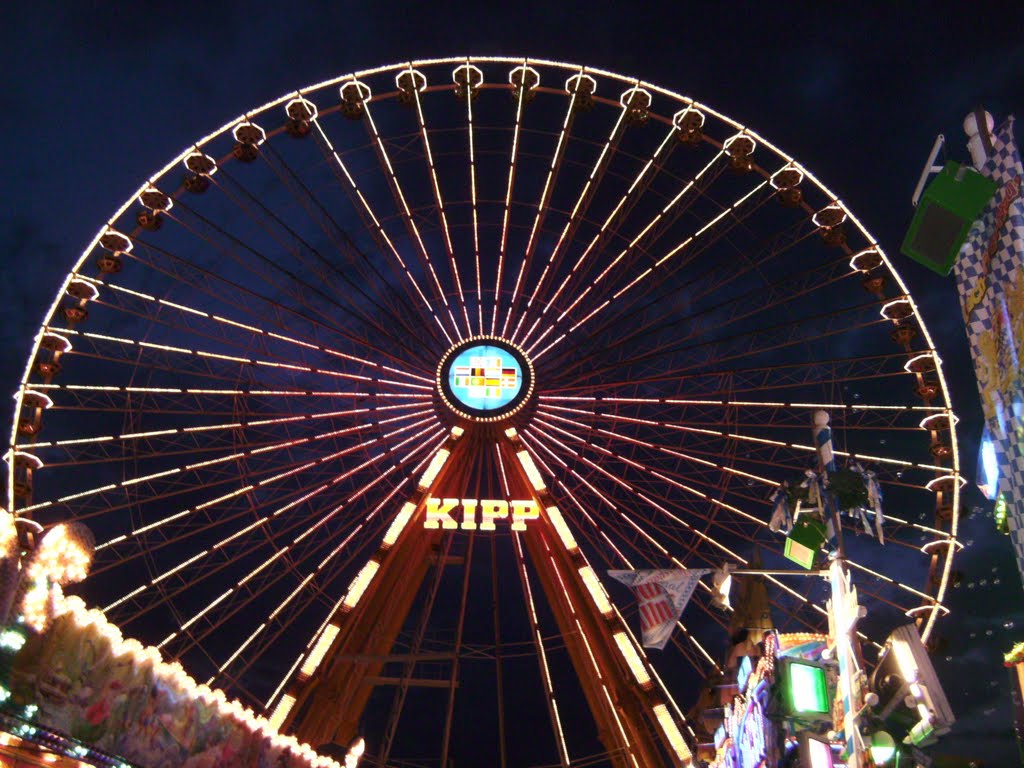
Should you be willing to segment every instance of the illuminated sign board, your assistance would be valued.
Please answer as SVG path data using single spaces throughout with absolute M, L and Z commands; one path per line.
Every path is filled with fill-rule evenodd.
M 763 699 L 767 698 L 766 686 L 761 686 L 761 690 L 750 695 L 746 700 L 746 709 L 737 729 L 734 744 L 739 757 L 739 768 L 759 768 L 764 765 L 766 753 L 766 726 Z
M 427 501 L 424 529 L 454 529 L 492 531 L 496 530 L 495 520 L 511 520 L 511 530 L 526 531 L 526 521 L 539 519 L 539 508 L 534 500 L 515 500 L 436 498 L 431 496 Z
M 834 757 L 830 742 L 803 731 L 800 735 L 800 762 L 801 766 L 805 765 L 809 768 L 834 768 Z
M 807 714 L 805 713 L 824 714 L 829 713 L 829 701 L 825 671 L 821 666 L 790 660 L 787 665 L 786 684 L 790 708 L 793 713 Z
M 443 401 L 458 415 L 477 421 L 496 421 L 512 415 L 524 405 L 533 391 L 533 369 L 523 351 L 514 345 L 497 337 L 482 336 L 472 338 L 455 345 L 443 357 L 437 372 L 437 386 Z

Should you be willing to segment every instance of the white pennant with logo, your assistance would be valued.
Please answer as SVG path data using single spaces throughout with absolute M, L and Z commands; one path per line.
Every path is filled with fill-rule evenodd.
M 632 589 L 638 601 L 642 632 L 643 647 L 663 649 L 671 636 L 672 630 L 679 619 L 700 579 L 712 569 L 657 569 L 653 570 L 608 570 L 609 575 Z

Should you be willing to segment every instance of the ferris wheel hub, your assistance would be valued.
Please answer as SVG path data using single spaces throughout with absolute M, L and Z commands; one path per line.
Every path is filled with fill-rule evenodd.
M 532 397 L 536 385 L 532 363 L 524 350 L 512 342 L 497 336 L 482 335 L 468 338 L 455 344 L 442 357 L 437 370 L 436 383 L 438 393 L 444 405 L 458 416 L 474 422 L 495 422 L 507 419 L 522 409 Z

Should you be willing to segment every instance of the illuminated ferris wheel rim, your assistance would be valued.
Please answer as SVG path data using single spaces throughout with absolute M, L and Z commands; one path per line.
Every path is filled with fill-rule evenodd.
M 786 167 L 794 169 L 818 188 L 847 221 L 853 223 L 869 244 L 869 250 L 878 256 L 898 285 L 902 295 L 892 302 L 907 305 L 924 337 L 926 349 L 917 357 L 935 360 L 934 371 L 943 397 L 947 397 L 946 405 L 921 409 L 923 414 L 927 413 L 926 419 L 944 417 L 949 423 L 949 432 L 952 450 L 952 471 L 947 470 L 954 499 L 951 527 L 947 538 L 939 538 L 928 544 L 933 549 L 945 545 L 952 549 L 955 545 L 960 479 L 955 434 L 941 365 L 934 354 L 934 344 L 904 284 L 874 240 L 855 217 L 811 174 L 790 157 L 752 131 L 701 104 L 662 88 L 637 80 L 601 70 L 557 62 L 509 57 L 491 58 L 454 58 L 423 60 L 366 70 L 326 81 L 306 89 L 289 94 L 231 121 L 217 131 L 208 135 L 186 150 L 140 187 L 138 193 L 129 199 L 92 241 L 64 282 L 47 315 L 45 330 L 58 315 L 61 302 L 73 283 L 81 282 L 102 287 L 102 283 L 79 273 L 103 236 L 111 230 L 140 196 L 152 189 L 172 168 L 177 168 L 179 163 L 202 152 L 203 148 L 215 139 L 244 126 L 251 126 L 255 120 L 272 108 L 287 104 L 297 99 L 304 100 L 322 89 L 359 83 L 361 79 L 394 72 L 398 75 L 424 67 L 451 65 L 457 70 L 481 64 L 507 64 L 513 67 L 548 67 L 563 71 L 570 76 L 598 76 L 621 83 L 633 93 L 641 91 L 666 97 L 675 101 L 682 111 L 693 109 L 715 117 L 729 127 L 772 151 Z M 547 339 L 530 334 L 544 333 L 543 329 L 536 330 L 524 328 L 525 336 L 519 336 L 518 328 L 506 339 L 502 333 L 495 337 L 484 333 L 479 338 L 499 339 L 520 350 L 530 372 L 530 383 L 522 398 L 508 411 L 493 417 L 498 420 L 511 417 L 533 396 L 538 405 L 538 418 L 555 429 L 567 429 L 571 432 L 580 419 L 589 413 L 608 422 L 602 426 L 603 434 L 619 435 L 619 425 L 643 415 L 627 412 L 631 401 L 634 406 L 655 404 L 660 407 L 678 404 L 698 404 L 702 407 L 712 407 L 714 400 L 709 398 L 665 399 L 645 404 L 635 397 L 619 397 L 613 388 L 607 388 L 600 382 L 591 385 L 589 390 L 569 389 L 562 391 L 538 386 L 534 392 L 533 360 L 538 360 L 540 365 L 545 364 L 549 351 L 557 351 L 556 346 L 562 339 Z M 406 386 L 420 388 L 414 397 L 427 398 L 430 390 L 436 387 L 449 408 L 458 415 L 472 419 L 491 418 L 480 414 L 467 413 L 444 395 L 442 370 L 444 363 L 450 354 L 472 340 L 472 325 L 467 317 L 468 337 L 460 341 L 450 337 L 451 346 L 432 382 L 428 367 L 414 368 L 407 363 L 405 371 L 400 366 L 389 373 L 403 375 Z M 37 387 L 38 391 L 33 390 L 30 381 L 33 363 L 37 358 L 44 335 L 42 331 L 37 337 L 16 399 L 15 418 L 11 442 L 12 450 L 19 447 L 16 432 L 22 407 L 30 402 L 37 402 L 40 392 L 45 393 L 45 388 Z M 952 561 L 951 556 L 944 559 L 943 571 L 934 597 L 921 594 L 929 603 L 916 608 L 917 613 L 926 613 L 927 619 L 923 634 L 927 638 L 937 617 L 945 610 L 942 605 Z M 555 443 L 526 444 L 541 458 L 552 463 L 557 455 Z M 860 454 L 858 457 L 939 471 L 940 467 Z M 786 402 L 773 405 L 805 409 L 821 407 L 832 409 L 840 407 L 834 403 L 792 403 Z M 556 314 L 566 303 L 546 302 L 549 296 L 534 296 L 538 305 Z M 450 326 L 443 319 L 437 323 L 444 333 L 454 330 L 454 335 L 459 335 L 459 324 L 454 317 Z M 773 404 L 764 399 L 758 399 L 751 396 L 745 401 L 749 405 L 765 407 Z M 424 80 L 424 88 L 451 90 L 454 86 L 449 83 L 437 86 L 429 85 Z M 33 508 L 17 510 L 12 491 L 9 495 L 11 511 L 31 512 Z M 597 404 L 613 404 L 618 411 L 602 410 L 599 414 Z M 280 134 L 285 128 L 278 128 L 263 135 L 268 140 Z M 722 431 L 722 435 L 731 439 L 744 439 L 741 435 Z M 367 103 L 373 104 L 375 98 L 386 98 L 395 94 L 385 92 L 382 96 L 368 98 Z M 591 473 L 598 472 L 600 468 L 588 466 L 579 468 Z M 337 112 L 339 105 L 323 112 L 324 116 Z M 600 100 L 608 105 L 616 102 L 603 95 Z M 652 118 L 669 123 L 673 121 L 652 114 Z M 739 515 L 742 511 L 734 507 L 728 511 Z M 546 88 L 564 95 L 568 91 Z M 524 348 L 515 347 L 517 340 L 523 342 Z M 946 532 L 935 531 L 936 535 L 947 536 Z M 651 497 L 651 503 L 657 504 L 659 500 Z M 722 461 L 721 471 L 728 471 Z M 724 509 L 729 505 L 719 504 L 719 508 Z M 728 398 L 735 402 L 741 402 L 736 398 Z M 533 439 L 532 435 L 523 435 L 528 439 Z M 448 299 L 456 294 L 448 293 Z M 580 477 L 583 483 L 588 478 Z M 502 298 L 508 299 L 507 292 Z
M 902 293 L 900 301 L 908 303 L 929 349 L 934 350 L 935 345 L 907 287 L 882 248 L 850 209 L 810 171 L 794 158 L 750 128 L 701 102 L 656 84 L 603 69 L 541 58 L 504 56 L 498 57 L 458 56 L 415 60 L 361 70 L 325 80 L 297 91 L 287 93 L 229 121 L 189 146 L 141 185 L 114 214 L 88 245 L 56 294 L 46 316 L 53 317 L 68 287 L 78 276 L 78 271 L 95 249 L 101 238 L 122 215 L 166 174 L 217 137 L 242 125 L 251 124 L 253 119 L 276 107 L 284 105 L 296 99 L 303 100 L 314 92 L 388 72 L 401 73 L 438 65 L 453 65 L 456 69 L 481 64 L 505 64 L 524 67 L 536 66 L 551 67 L 573 75 L 598 76 L 677 101 L 686 109 L 694 109 L 716 118 L 770 150 L 819 188 L 841 208 L 845 219 L 853 224 L 871 245 L 871 250 L 883 260 L 888 272 L 897 282 Z M 34 340 L 19 390 L 15 394 L 15 415 L 10 443 L 12 450 L 16 442 L 17 416 L 22 406 L 22 396 L 28 387 L 32 364 L 38 353 L 43 335 L 41 331 Z M 955 430 L 951 430 L 953 465 L 951 475 L 957 479 L 953 491 L 957 498 L 963 481 L 959 469 L 959 459 Z M 951 408 L 948 386 L 940 363 L 935 368 L 947 409 Z M 952 562 L 948 558 L 936 602 L 942 604 Z M 927 623 L 925 635 L 929 634 L 938 610 L 935 610 Z M 950 534 L 954 538 L 957 532 L 955 516 Z M 14 511 L 13 499 L 9 493 L 9 511 Z M 959 508 L 955 497 L 954 509 Z
M 684 109 L 693 109 L 714 117 L 766 147 L 818 187 L 841 208 L 846 220 L 853 223 L 870 244 L 870 250 L 880 256 L 902 292 L 899 301 L 909 304 L 912 314 L 916 316 L 928 348 L 934 350 L 935 344 L 908 290 L 883 249 L 872 237 L 852 211 L 808 169 L 757 132 L 700 102 L 670 89 L 645 81 L 598 68 L 581 66 L 574 63 L 543 58 L 510 56 L 452 56 L 448 57 L 417 59 L 359 71 L 326 80 L 268 101 L 257 108 L 227 122 L 189 146 L 155 174 L 141 184 L 109 221 L 100 228 L 58 290 L 45 315 L 53 316 L 71 284 L 79 278 L 79 270 L 94 250 L 105 232 L 149 189 L 153 188 L 162 177 L 215 138 L 242 125 L 251 124 L 253 119 L 274 108 L 296 99 L 303 100 L 313 92 L 389 72 L 400 73 L 414 71 L 421 67 L 452 65 L 457 68 L 473 66 L 477 63 L 500 63 L 522 67 L 538 66 L 554 68 L 573 75 L 598 76 L 655 94 L 666 96 L 681 103 Z M 34 340 L 21 385 L 15 395 L 14 419 L 11 430 L 10 446 L 14 451 L 17 417 L 22 408 L 24 392 L 28 389 L 32 365 L 38 354 L 43 335 L 41 331 Z M 955 497 L 964 481 L 959 471 L 955 430 L 950 430 L 953 464 L 950 475 L 959 481 L 952 484 Z M 948 388 L 941 365 L 936 365 L 935 370 L 948 411 L 951 407 L 948 396 Z M 942 603 L 952 561 L 948 559 L 936 603 Z M 931 630 L 937 611 L 933 611 L 925 632 L 926 637 Z M 956 537 L 956 517 L 949 536 Z M 14 511 L 14 500 L 9 497 L 8 510 Z M 954 498 L 954 509 L 958 507 Z

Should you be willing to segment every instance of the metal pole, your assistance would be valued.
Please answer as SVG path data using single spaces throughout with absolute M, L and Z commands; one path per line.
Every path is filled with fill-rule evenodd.
M 831 493 L 827 492 L 825 501 L 835 527 L 837 552 L 829 567 L 831 597 L 828 606 L 831 640 L 835 648 L 839 670 L 839 682 L 843 713 L 842 729 L 846 745 L 844 752 L 848 768 L 861 768 L 861 740 L 856 721 L 862 705 L 862 694 L 858 664 L 853 643 L 857 642 L 854 630 L 861 609 L 857 602 L 856 589 L 852 587 L 845 563 L 845 553 L 838 507 Z M 828 472 L 835 471 L 836 465 L 832 445 L 832 435 L 827 411 L 816 411 L 813 416 L 813 435 L 821 469 Z
M 785 569 L 781 570 L 777 569 L 732 569 L 729 574 L 736 575 L 773 575 L 812 576 L 824 578 L 829 578 L 831 573 L 830 569 L 816 570 L 791 570 Z

